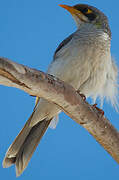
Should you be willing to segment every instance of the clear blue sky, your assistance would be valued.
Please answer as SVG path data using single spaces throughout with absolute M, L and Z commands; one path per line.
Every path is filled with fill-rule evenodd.
M 45 71 L 52 59 L 53 54 L 57 46 L 63 39 L 76 30 L 76 27 L 74 22 L 70 15 L 63 9 L 57 5 L 61 3 L 72 5 L 79 3 L 88 3 L 97 7 L 107 15 L 109 19 L 112 32 L 112 54 L 115 58 L 119 67 L 119 2 L 112 0 L 86 0 L 88 1 L 80 0 L 67 0 L 63 1 L 53 0 L 49 1 L 29 0 L 5 0 L 0 2 L 0 56 L 3 56 L 22 64 Z M 49 129 L 45 135 L 33 156 L 27 169 L 19 179 L 27 179 L 31 180 L 35 179 L 44 180 L 50 179 L 55 180 L 65 179 L 72 180 L 72 179 L 79 180 L 95 180 L 106 179 L 110 180 L 115 179 L 119 179 L 119 166 L 112 158 L 95 140 L 87 131 L 73 121 L 63 113 L 60 116 L 60 121 L 55 131 L 50 129 Z M 30 115 L 34 105 L 34 99 L 24 92 L 16 89 L 0 86 L 0 123 L 1 121 L 0 130 L 0 178 L 6 180 L 10 179 L 14 180 L 16 179 L 14 167 L 7 169 L 2 169 L 2 161 L 7 149 L 18 133 Z M 119 116 L 111 106 L 105 103 L 104 108 L 105 114 L 115 126 L 119 129 Z

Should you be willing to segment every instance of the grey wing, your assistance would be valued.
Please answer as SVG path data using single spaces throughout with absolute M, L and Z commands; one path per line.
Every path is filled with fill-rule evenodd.
M 89 77 L 90 73 L 89 68 L 87 70 L 87 66 L 89 66 L 89 62 L 90 63 L 85 55 L 85 50 L 83 46 L 82 48 L 82 43 L 80 43 L 81 41 L 79 34 L 77 34 L 76 32 L 72 34 L 61 43 L 56 50 L 54 56 L 53 60 L 49 67 L 47 72 L 72 85 L 75 89 L 79 89 L 80 85 L 87 81 L 87 80 Z M 84 57 L 81 55 L 84 54 Z
M 54 54 L 54 56 L 53 61 L 56 57 L 58 52 L 64 48 L 65 48 L 68 43 L 72 40 L 73 36 L 73 34 L 71 34 L 71 35 L 61 42 L 57 48 Z

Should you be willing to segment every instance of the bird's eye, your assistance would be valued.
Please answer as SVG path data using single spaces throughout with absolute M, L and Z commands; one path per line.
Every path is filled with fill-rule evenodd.
M 82 11 L 83 14 L 88 17 L 89 20 L 92 21 L 96 18 L 96 14 L 94 13 L 93 12 L 91 9 L 87 8 L 83 8 Z
M 85 14 L 91 14 L 92 12 L 93 11 L 87 8 L 85 8 L 81 11 Z
M 81 12 L 86 13 L 88 10 L 88 8 L 85 8 L 81 10 L 83 11 Z

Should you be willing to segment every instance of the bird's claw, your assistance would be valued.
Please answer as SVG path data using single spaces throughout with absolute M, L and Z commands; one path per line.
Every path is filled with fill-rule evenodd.
M 81 96 L 84 101 L 86 101 L 86 96 L 83 94 L 78 90 L 77 89 L 77 93 Z
M 101 115 L 102 116 L 104 116 L 104 111 L 96 106 L 98 105 L 96 104 L 92 105 L 92 107 L 96 109 Z

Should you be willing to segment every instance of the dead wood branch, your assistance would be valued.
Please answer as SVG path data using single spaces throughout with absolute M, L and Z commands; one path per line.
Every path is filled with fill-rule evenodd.
M 89 131 L 89 133 L 92 134 L 95 139 L 103 146 L 105 150 L 109 152 L 114 159 L 119 163 L 119 134 L 118 132 L 104 116 L 102 116 L 100 112 L 96 109 L 83 100 L 81 96 L 75 91 L 76 90 L 66 83 L 52 76 L 42 72 L 16 63 L 9 60 L 5 58 L 0 58 L 0 84 L 6 86 L 15 87 L 25 91 L 26 92 L 31 95 L 45 98 L 45 99 L 54 103 L 63 111 L 79 124 Z

